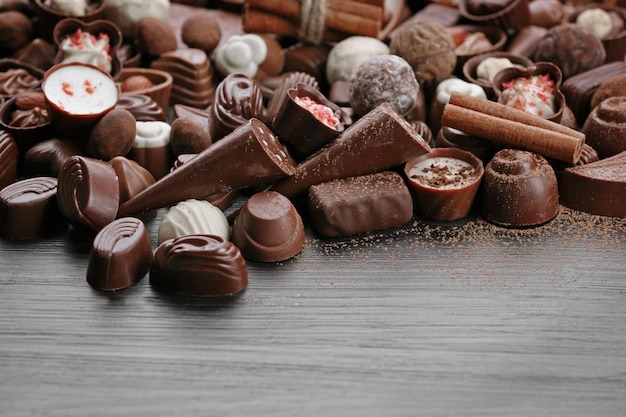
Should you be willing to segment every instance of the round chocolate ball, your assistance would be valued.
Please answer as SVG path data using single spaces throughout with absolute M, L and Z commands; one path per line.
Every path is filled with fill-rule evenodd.
M 455 68 L 457 58 L 453 39 L 449 32 L 439 23 L 428 21 L 419 21 L 401 27 L 394 32 L 390 42 L 390 53 L 401 56 L 411 65 L 418 81 L 422 84 L 432 85 L 450 76 Z
M 212 141 L 208 131 L 193 120 L 189 118 L 184 117 L 175 119 L 171 124 L 170 139 L 170 146 L 175 156 L 183 154 L 192 154 L 201 152 L 211 145 Z
M 129 153 L 133 145 L 136 134 L 136 119 L 128 110 L 121 108 L 115 108 L 102 117 L 90 132 L 85 148 L 90 156 L 107 161 L 117 156 L 124 156 Z
M 181 39 L 188 47 L 200 49 L 208 53 L 213 51 L 218 45 L 221 39 L 221 30 L 219 25 L 215 18 L 209 12 L 199 12 L 185 20 L 181 28 Z
M 406 117 L 413 108 L 419 92 L 419 84 L 416 79 L 412 68 L 404 59 L 396 55 L 382 55 L 365 60 L 361 63 L 351 78 L 349 88 L 350 104 L 357 116 L 362 116 L 382 103 L 387 102 L 399 113 Z
M 351 36 L 337 43 L 329 52 L 326 62 L 326 76 L 329 86 L 338 81 L 349 81 L 352 75 L 363 61 L 369 58 L 381 55 L 389 54 L 389 47 L 384 43 L 376 38 L 361 36 Z
M 33 33 L 33 26 L 30 19 L 22 13 L 17 11 L 0 12 L 0 54 L 3 55 L 7 53 L 11 53 L 27 45 L 31 40 Z
M 601 41 L 581 26 L 572 23 L 556 25 L 549 29 L 545 36 L 540 40 L 536 48 L 533 59 L 536 62 L 545 61 L 552 62 L 557 65 L 561 69 L 564 79 L 602 65 L 604 63 L 606 55 L 605 49 Z
M 626 73 L 623 73 L 612 77 L 602 82 L 597 89 L 593 94 L 590 105 L 592 110 L 594 108 L 599 104 L 606 99 L 611 97 L 622 96 L 626 96 Z

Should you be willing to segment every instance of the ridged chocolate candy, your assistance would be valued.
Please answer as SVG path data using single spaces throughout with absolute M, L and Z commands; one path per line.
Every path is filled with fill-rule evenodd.
M 122 94 L 118 100 L 116 107 L 126 109 L 134 116 L 136 121 L 167 121 L 165 113 L 161 107 L 149 96 L 141 94 Z
M 52 138 L 38 143 L 29 148 L 24 155 L 24 172 L 30 176 L 48 176 L 57 177 L 62 166 L 70 157 L 82 154 L 82 143 L 76 139 L 62 139 Z
M 146 228 L 141 220 L 134 218 L 121 218 L 105 226 L 96 236 L 93 242 L 86 275 L 87 281 L 92 287 L 105 291 L 117 291 L 132 286 L 143 278 L 149 270 L 152 259 L 152 250 Z
M 113 167 L 108 163 L 97 159 L 79 156 L 73 156 L 67 160 L 59 172 L 57 193 L 59 209 L 66 219 L 76 228 L 92 232 L 97 232 L 110 223 L 115 220 L 119 203 L 120 194 L 118 177 Z
M 35 177 L 16 182 L 0 190 L 0 236 L 5 239 L 14 240 L 24 240 L 41 238 L 61 229 L 66 224 L 59 210 L 57 203 L 57 179 L 52 177 Z
M 16 180 L 18 171 L 18 163 L 19 153 L 17 145 L 11 134 L 3 130 L 0 130 L 0 190 Z
M 230 236 L 230 227 L 227 219 L 223 212 L 217 207 L 207 201 L 203 200 L 190 199 L 181 202 L 170 208 L 163 217 L 159 226 L 158 235 L 158 240 L 159 244 L 163 243 L 165 240 L 172 239 L 187 235 L 200 234 L 206 234 L 218 236 L 225 240 L 229 240 Z
M 199 297 L 219 297 L 233 295 L 242 291 L 247 287 L 248 275 L 246 263 L 239 249 L 232 243 L 216 236 L 206 235 L 188 235 L 175 239 L 167 240 L 157 247 L 150 270 L 150 284 L 159 290 L 175 294 Z
M 596 150 L 600 159 L 606 158 L 614 155 L 626 150 L 626 96 L 619 96 L 609 98 L 603 101 L 595 107 L 587 118 L 581 132 L 586 135 L 586 142 Z
M 556 176 L 553 169 L 541 155 L 532 152 L 514 149 L 503 149 L 495 154 L 491 160 L 486 166 L 481 188 L 477 197 L 479 201 L 479 208 L 481 215 L 491 222 L 499 225 L 513 227 L 522 227 L 539 225 L 545 223 L 555 217 L 558 212 L 559 202 L 559 196 Z

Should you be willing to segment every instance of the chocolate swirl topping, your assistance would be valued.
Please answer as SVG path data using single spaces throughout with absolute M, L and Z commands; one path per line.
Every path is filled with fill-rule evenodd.
M 22 68 L 15 69 L 11 69 L 0 73 L 0 95 L 13 96 L 22 91 L 32 90 L 38 87 L 41 81 L 41 80 L 31 74 L 26 70 Z
M 150 271 L 150 284 L 163 291 L 184 295 L 201 296 L 223 296 L 232 295 L 243 290 L 247 286 L 248 276 L 245 261 L 238 248 L 230 242 L 216 236 L 199 234 L 195 234 L 167 240 L 160 245 L 155 252 L 153 262 Z
M 16 127 L 32 127 L 41 125 L 49 122 L 48 113 L 46 109 L 38 107 L 33 108 L 28 110 L 15 110 L 12 114 L 11 121 L 9 122 L 9 126 Z
M 253 118 L 263 119 L 264 112 L 262 91 L 260 86 L 256 81 L 249 77 L 242 74 L 235 73 L 227 76 L 216 88 L 214 103 L 211 107 L 211 123 L 210 130 L 213 141 L 220 139 L 225 136 L 239 126 L 244 124 L 249 120 Z
M 134 116 L 137 121 L 161 121 L 166 122 L 167 120 L 165 113 L 161 107 L 149 96 L 141 94 L 125 94 L 120 95 L 117 105 L 117 108 L 123 108 L 129 111 Z

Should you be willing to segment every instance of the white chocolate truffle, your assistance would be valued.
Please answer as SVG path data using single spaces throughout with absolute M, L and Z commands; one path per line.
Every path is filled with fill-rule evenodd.
M 480 98 L 487 99 L 486 94 L 483 88 L 476 84 L 467 82 L 463 80 L 455 78 L 449 78 L 442 81 L 437 85 L 436 92 L 436 98 L 439 103 L 444 104 L 448 103 L 451 95 L 454 92 L 458 92 Z
M 170 0 L 108 0 L 104 11 L 104 15 L 106 19 L 111 21 L 118 26 L 125 38 L 134 38 L 136 24 L 145 17 L 153 17 L 165 21 L 169 18 Z
M 357 69 L 360 64 L 367 59 L 382 55 L 386 55 L 390 53 L 389 48 L 386 44 L 376 38 L 363 36 L 351 36 L 337 43 L 330 51 L 327 58 L 326 69 L 326 77 L 330 85 L 337 81 L 349 81 L 352 75 Z
M 225 215 L 220 209 L 209 202 L 204 200 L 189 199 L 181 202 L 170 208 L 161 221 L 158 232 L 158 241 L 159 245 L 167 240 L 193 234 L 205 234 L 218 236 L 226 241 L 229 240 L 230 234 L 229 224 Z
M 86 12 L 86 0 L 50 0 L 50 7 L 65 16 L 73 17 L 77 17 L 84 16 Z
M 610 15 L 605 11 L 599 8 L 592 8 L 583 11 L 578 16 L 576 20 L 576 24 L 581 26 L 588 30 L 593 36 L 599 39 L 602 39 L 611 33 L 613 29 L 613 23 Z
M 139 148 L 159 148 L 168 145 L 170 137 L 171 127 L 168 123 L 161 121 L 136 121 L 136 134 L 134 147 Z
M 507 58 L 502 58 L 490 57 L 480 62 L 476 68 L 476 74 L 477 78 L 485 79 L 492 82 L 496 74 L 503 69 L 512 67 L 515 65 Z
M 217 70 L 223 74 L 240 73 L 252 78 L 256 75 L 259 67 L 266 59 L 268 51 L 265 41 L 258 35 L 252 34 L 246 34 L 242 35 L 231 35 L 226 42 L 215 51 L 215 63 Z

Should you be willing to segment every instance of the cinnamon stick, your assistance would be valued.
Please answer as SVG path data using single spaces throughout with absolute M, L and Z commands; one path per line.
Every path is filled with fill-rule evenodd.
M 577 162 L 580 157 L 585 139 L 585 135 L 572 129 L 502 104 L 456 92 L 451 95 L 449 102 L 445 105 L 442 116 L 442 125 L 454 128 L 469 134 L 504 144 L 508 146 L 521 148 L 538 153 L 544 156 L 573 164 Z

